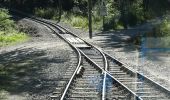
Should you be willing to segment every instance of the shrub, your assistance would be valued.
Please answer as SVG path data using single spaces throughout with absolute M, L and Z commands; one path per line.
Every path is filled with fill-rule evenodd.
M 88 19 L 80 16 L 76 16 L 72 17 L 71 21 L 71 25 L 75 27 L 78 27 L 87 29 L 88 27 Z
M 35 8 L 34 13 L 36 16 L 48 19 L 51 19 L 56 18 L 54 17 L 58 15 L 58 10 L 55 8 Z
M 62 16 L 62 17 L 61 21 L 68 24 L 72 25 L 74 27 L 83 29 L 87 29 L 88 27 L 88 18 L 80 15 L 76 15 L 72 13 L 69 13 L 65 12 Z
M 1 8 L 0 9 L 0 29 L 1 31 L 10 30 L 13 28 L 14 28 L 14 21 L 10 19 L 11 15 L 10 17 L 8 10 Z
M 165 18 L 162 22 L 160 26 L 160 31 L 162 36 L 170 36 L 170 17 L 165 17 Z
M 21 42 L 28 39 L 28 36 L 24 33 L 16 31 L 6 32 L 2 32 L 1 30 L 0 35 L 0 46 L 3 46 L 12 44 L 16 43 Z
M 28 37 L 25 33 L 19 32 L 15 27 L 14 21 L 10 19 L 11 15 L 10 17 L 8 10 L 1 8 L 0 9 L 0 46 L 3 46 L 15 43 L 26 40 Z

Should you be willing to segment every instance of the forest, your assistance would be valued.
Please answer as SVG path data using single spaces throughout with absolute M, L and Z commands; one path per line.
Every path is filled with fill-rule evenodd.
M 140 25 L 149 21 L 150 20 L 157 18 L 162 19 L 162 22 L 155 26 L 153 30 L 154 34 L 157 34 L 153 36 L 165 36 L 170 35 L 170 20 L 169 16 L 170 12 L 170 1 L 168 0 L 116 0 L 92 0 L 92 26 L 93 30 L 103 30 L 108 31 L 106 30 L 124 29 L 128 29 L 129 27 L 133 27 L 137 25 Z M 55 20 L 59 22 L 70 23 L 73 27 L 82 29 L 87 30 L 88 28 L 88 0 L 36 0 L 0 0 L 1 2 L 5 7 L 17 9 L 39 17 Z M 107 14 L 108 15 L 104 16 L 105 21 L 103 23 L 103 16 L 100 15 L 101 3 L 103 1 L 105 4 L 105 6 L 107 10 Z M 76 11 L 73 9 L 76 8 Z
M 81 100 L 77 98 L 79 96 L 83 100 L 85 96 L 89 100 L 94 100 L 93 95 L 98 100 L 102 95 L 102 100 L 116 100 L 120 99 L 124 100 L 139 99 L 135 96 L 141 96 L 142 100 L 158 100 L 166 98 L 168 100 L 164 94 L 170 94 L 169 89 L 161 89 L 167 86 L 170 90 L 169 62 L 170 52 L 170 0 L 0 0 L 0 82 L 0 100 L 54 100 L 55 97 L 59 97 L 66 92 L 64 92 L 65 86 L 68 93 L 75 93 L 73 94 L 66 94 L 66 98 L 73 96 L 72 100 Z M 119 80 L 123 86 L 119 87 Z M 155 89 L 155 92 L 147 91 Z M 70 87 L 66 84 L 70 82 Z M 159 83 L 155 85 L 154 81 Z M 157 86 L 161 83 L 161 87 Z M 109 97 L 104 98 L 105 95 Z M 144 99 L 145 96 L 149 98 Z M 15 12 L 21 12 L 20 14 Z M 147 79 L 148 77 L 152 79 Z

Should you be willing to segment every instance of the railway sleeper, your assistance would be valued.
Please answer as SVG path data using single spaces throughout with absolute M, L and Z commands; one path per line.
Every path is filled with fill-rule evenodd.
M 144 100 L 157 100 L 166 99 L 168 98 L 163 95 L 155 95 L 157 96 L 153 95 L 155 96 L 139 96 Z M 168 99 L 170 99 L 169 97 Z
M 99 98 L 99 95 L 90 95 L 84 94 L 80 95 L 74 94 L 68 94 L 70 98 L 71 97 L 74 98 L 72 97 L 77 98 L 81 98 L 79 97 L 84 98 Z
M 100 99 L 98 98 L 100 97 L 85 97 L 87 98 L 81 97 L 67 97 L 66 100 L 102 100 Z

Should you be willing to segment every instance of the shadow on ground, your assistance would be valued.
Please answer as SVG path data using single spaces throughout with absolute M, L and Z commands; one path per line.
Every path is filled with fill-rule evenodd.
M 139 36 L 143 34 L 143 32 L 140 33 L 141 30 L 131 29 L 127 29 L 129 30 L 121 30 L 111 31 L 98 33 L 97 32 L 96 37 L 100 36 L 98 37 L 104 37 L 103 39 L 97 40 L 99 42 L 105 45 L 102 45 L 103 48 L 111 47 L 116 48 L 123 48 L 123 51 L 121 50 L 120 52 L 130 52 L 136 50 L 136 48 L 134 46 L 133 41 L 129 40 L 132 38 Z
M 44 77 L 46 73 L 45 74 L 44 69 L 48 69 L 48 63 L 61 63 L 66 62 L 66 59 L 62 59 L 57 57 L 48 57 L 44 51 L 29 49 L 25 49 L 21 50 L 18 50 L 9 52 L 2 54 L 0 54 L 0 90 L 4 90 L 9 92 L 11 94 L 16 94 L 24 92 L 31 93 L 31 94 L 36 93 L 44 92 L 45 95 L 47 91 L 49 93 L 54 90 L 54 86 L 56 86 L 57 82 L 59 79 L 57 76 L 52 78 L 46 77 Z
M 136 37 L 142 37 L 145 32 L 146 34 L 147 30 L 141 29 L 130 29 L 126 30 L 120 30 L 110 31 L 106 32 L 96 33 L 95 37 L 103 37 L 96 40 L 101 43 L 102 43 L 101 47 L 106 49 L 109 48 L 114 49 L 121 48 L 123 48 L 115 52 L 120 52 L 131 53 L 135 52 L 137 49 L 140 53 L 141 52 L 139 56 L 140 57 L 145 57 L 148 59 L 146 60 L 157 61 L 161 61 L 163 60 L 159 57 L 161 57 L 160 55 L 156 56 L 154 56 L 158 53 L 165 53 L 160 51 L 159 51 L 155 53 L 154 51 L 151 56 L 147 54 L 151 51 L 147 51 L 146 53 L 146 49 L 144 52 L 142 45 L 143 46 L 142 44 L 138 45 L 135 44 L 136 40 L 133 39 Z M 140 43 L 142 43 L 142 39 L 141 41 L 136 41 Z

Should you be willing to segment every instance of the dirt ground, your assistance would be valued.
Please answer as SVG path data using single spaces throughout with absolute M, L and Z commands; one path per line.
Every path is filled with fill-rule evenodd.
M 154 19 L 145 24 L 134 27 L 127 30 L 119 30 L 104 32 L 93 32 L 93 38 L 91 39 L 89 39 L 89 33 L 85 31 L 79 30 L 81 29 L 76 29 L 70 26 L 63 23 L 60 23 L 60 25 L 66 28 L 70 31 L 76 34 L 87 41 L 97 46 L 114 57 L 118 59 L 124 63 L 126 65 L 133 70 L 137 71 L 147 76 L 153 80 L 166 87 L 170 90 L 170 73 L 169 75 L 170 69 L 170 49 L 167 49 L 169 50 L 165 52 L 161 50 L 158 50 L 162 48 L 160 48 L 156 51 L 148 50 L 147 51 L 142 49 L 142 45 L 138 46 L 137 46 L 130 42 L 128 40 L 136 36 L 142 35 L 143 33 L 152 31 L 153 26 L 159 23 L 161 19 Z M 154 42 L 153 45 L 155 45 Z
M 55 35 L 46 27 L 40 24 L 34 22 L 27 19 L 21 18 L 22 19 L 18 19 L 18 25 L 31 37 L 30 40 L 26 41 L 27 42 L 16 44 L 18 45 L 4 47 L 0 48 L 0 70 L 4 70 L 0 72 L 0 100 L 48 100 L 51 94 L 57 86 L 58 82 L 62 77 L 62 76 L 70 65 L 72 55 L 75 55 L 74 51 L 63 41 Z
M 0 99 L 5 100 L 48 100 L 50 95 L 57 85 L 62 76 L 69 66 L 72 61 L 71 58 L 72 55 L 75 55 L 74 51 L 62 40 L 52 33 L 48 28 L 44 26 L 24 18 L 22 19 L 18 19 L 18 25 L 23 28 L 23 30 L 29 34 L 32 38 L 28 41 L 13 46 L 9 46 L 0 48 L 0 69 L 5 71 L 0 73 Z M 170 80 L 169 57 L 170 57 L 169 52 L 153 52 L 147 51 L 149 52 L 144 52 L 133 44 L 127 42 L 128 39 L 141 32 L 146 32 L 152 29 L 144 25 L 140 27 L 139 25 L 136 29 L 123 30 L 104 32 L 94 32 L 93 40 L 88 38 L 88 33 L 79 29 L 75 29 L 67 25 L 63 24 L 62 25 L 86 40 L 101 48 L 102 49 L 123 62 L 130 68 L 144 74 L 163 85 L 166 87 L 170 88 L 170 83 L 169 78 Z M 145 56 L 142 54 L 145 53 Z

